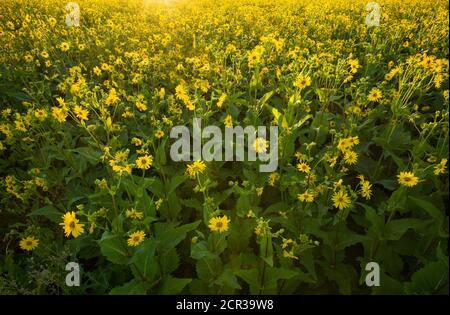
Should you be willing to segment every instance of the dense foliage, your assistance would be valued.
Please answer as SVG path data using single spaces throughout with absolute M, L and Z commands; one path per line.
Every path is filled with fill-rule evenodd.
M 81 16 L 79 26 L 66 25 L 66 0 L 9 0 L 0 2 L 0 253 L 0 293 L 7 294 L 235 294 L 384 294 L 448 294 L 448 24 L 449 14 L 447 1 L 380 0 L 380 26 L 366 26 L 366 1 L 254 0 L 145 1 L 131 0 L 77 0 Z M 191 126 L 194 117 L 202 118 L 204 126 L 279 126 L 279 165 L 274 173 L 260 173 L 257 162 L 174 162 L 170 157 L 170 129 L 177 125 Z M 67 262 L 78 262 L 81 269 L 81 286 L 68 288 L 65 283 Z M 373 261 L 380 265 L 381 286 L 366 287 L 366 264 Z

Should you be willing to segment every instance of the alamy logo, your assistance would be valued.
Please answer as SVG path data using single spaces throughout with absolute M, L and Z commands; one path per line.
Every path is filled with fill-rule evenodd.
M 270 137 L 267 141 L 267 126 L 248 126 L 244 128 L 240 126 L 225 126 L 225 137 L 223 138 L 222 130 L 216 126 L 207 126 L 202 129 L 202 121 L 198 118 L 193 119 L 192 136 L 190 130 L 185 126 L 176 126 L 171 129 L 170 138 L 177 139 L 172 145 L 170 151 L 170 155 L 173 161 L 190 161 L 194 160 L 215 161 L 246 161 L 245 150 L 247 148 L 247 161 L 255 161 L 258 159 L 262 162 L 259 166 L 260 172 L 272 172 L 276 170 L 278 166 L 278 126 L 270 126 Z M 202 140 L 208 140 L 204 144 Z M 191 148 L 191 137 L 192 139 L 192 151 Z
M 80 286 L 80 271 L 79 264 L 74 262 L 70 262 L 66 265 L 65 269 L 66 271 L 70 271 L 66 276 L 66 285 L 70 287 L 75 286 Z

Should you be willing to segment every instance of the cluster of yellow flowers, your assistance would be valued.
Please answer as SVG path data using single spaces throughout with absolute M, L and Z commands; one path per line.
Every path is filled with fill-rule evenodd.
M 27 152 L 43 152 L 42 148 L 52 148 L 48 152 L 74 169 L 78 162 L 69 155 L 80 147 L 92 149 L 75 153 L 88 157 L 89 163 L 102 162 L 105 170 L 94 185 L 112 198 L 111 206 L 134 225 L 126 231 L 128 247 L 137 247 L 153 234 L 143 222 L 152 219 L 145 208 L 132 203 L 128 188 L 141 198 L 153 179 L 163 193 L 144 202 L 162 217 L 173 205 L 166 190 L 168 178 L 178 171 L 187 180 L 196 181 L 202 193 L 204 210 L 216 201 L 208 192 L 209 187 L 223 187 L 215 166 L 202 160 L 177 165 L 164 160 L 171 126 L 190 122 L 193 117 L 201 117 L 216 125 L 272 124 L 280 127 L 280 168 L 268 175 L 252 176 L 250 165 L 232 174 L 235 193 L 241 188 L 253 204 L 238 214 L 232 206 L 225 213 L 212 212 L 202 218 L 212 235 L 226 236 L 237 220 L 253 221 L 251 231 L 258 237 L 272 236 L 269 216 L 292 220 L 294 213 L 309 214 L 315 205 L 325 204 L 341 213 L 362 203 L 377 201 L 377 187 L 387 183 L 409 193 L 420 188 L 429 176 L 447 174 L 448 153 L 444 150 L 448 128 L 448 23 L 448 9 L 443 3 L 409 0 L 402 4 L 399 0 L 384 0 L 381 27 L 369 28 L 364 23 L 366 0 L 334 1 L 282 0 L 271 3 L 267 0 L 183 1 L 128 1 L 80 0 L 81 18 L 80 27 L 68 27 L 60 14 L 66 2 L 59 0 L 29 0 L 37 7 L 19 6 L 24 1 L 12 0 L 0 5 L 1 84 L 5 77 L 19 93 L 2 99 L 0 125 L 0 157 L 11 160 L 13 150 L 27 146 Z M 51 158 L 45 156 L 32 161 L 26 180 L 17 174 L 4 176 L 1 181 L 7 195 L 29 207 L 33 198 L 39 202 L 58 202 L 60 184 L 51 168 Z M 102 205 L 90 213 L 68 211 L 63 215 L 58 232 L 76 239 L 87 230 L 91 234 L 98 230 L 99 218 L 111 213 Z M 295 261 L 300 260 L 300 247 L 320 245 L 306 235 L 288 236 L 289 231 L 280 229 L 282 256 Z M 19 245 L 24 251 L 32 251 L 39 246 L 38 234 L 24 233 Z M 259 136 L 250 146 L 259 154 L 267 151 L 270 142 Z M 384 159 L 394 159 L 385 178 L 379 177 Z M 289 205 L 267 214 L 260 210 L 276 202 Z M 121 184 L 127 188 L 119 208 L 115 199 Z M 79 174 L 81 185 L 89 186 L 88 179 Z M 44 171 L 36 171 L 36 163 L 46 164 Z M 366 160 L 378 160 L 371 165 L 360 167 Z M 87 167 L 84 161 L 79 165 L 81 174 Z M 433 154 L 434 160 L 425 161 L 426 154 Z M 49 184 L 56 192 L 48 193 Z M 412 132 L 402 133 L 408 127 Z

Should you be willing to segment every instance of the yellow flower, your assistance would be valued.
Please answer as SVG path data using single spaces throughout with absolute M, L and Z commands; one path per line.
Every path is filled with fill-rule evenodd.
M 147 110 L 147 108 L 146 104 L 140 101 L 137 101 L 135 104 L 136 108 L 141 112 L 143 112 Z
M 20 248 L 27 251 L 31 251 L 38 246 L 39 241 L 37 238 L 36 240 L 34 236 L 28 236 L 20 241 L 19 244 Z
M 398 177 L 398 181 L 401 185 L 409 187 L 412 187 L 418 184 L 419 180 L 418 177 L 415 176 L 413 172 L 400 172 L 400 174 L 396 176 Z
M 258 153 L 265 153 L 267 150 L 269 144 L 268 143 L 264 138 L 260 137 L 256 138 L 253 144 L 253 146 L 254 150 Z
M 138 211 L 134 209 L 129 209 L 127 210 L 126 211 L 126 217 L 134 219 L 142 219 L 143 217 L 143 212 Z
M 351 71 L 349 71 L 353 74 L 355 74 L 356 73 L 358 68 L 360 67 L 359 65 L 359 61 L 355 59 L 350 59 L 349 58 L 348 63 L 350 65 Z
M 53 118 L 54 118 L 60 123 L 64 123 L 66 120 L 67 116 L 67 112 L 61 108 L 55 106 L 53 107 L 52 108 L 52 114 Z
M 446 169 L 447 159 L 442 159 L 440 163 L 434 167 L 434 174 L 437 175 L 445 173 Z
M 146 170 L 150 168 L 152 165 L 153 161 L 153 157 L 148 155 L 147 155 L 137 158 L 136 162 L 136 166 L 140 169 Z
M 74 112 L 75 114 L 78 119 L 83 122 L 83 121 L 88 120 L 89 111 L 78 105 L 76 107 L 75 105 Z
M 42 120 L 41 121 L 45 119 L 48 115 L 47 111 L 44 109 L 39 109 L 35 111 L 35 116 L 38 120 Z
M 302 202 L 313 202 L 314 200 L 314 194 L 307 192 L 300 194 L 297 195 L 298 200 Z
M 84 232 L 83 226 L 84 225 L 79 223 L 79 221 L 76 217 L 76 216 L 75 212 L 67 212 L 63 217 L 64 222 L 59 224 L 63 226 L 64 226 L 65 237 L 69 237 L 71 233 L 73 237 L 76 238 L 81 234 Z
M 370 101 L 375 102 L 379 102 L 382 98 L 382 91 L 377 88 L 371 88 L 373 89 L 369 92 L 368 99 Z
M 307 163 L 303 162 L 297 164 L 297 168 L 300 172 L 309 173 L 310 171 L 310 167 Z
M 361 195 L 366 199 L 370 201 L 372 192 L 371 187 L 372 186 L 369 181 L 363 180 L 362 183 L 360 191 Z
M 209 221 L 209 226 L 208 226 L 212 232 L 216 232 L 216 231 L 220 233 L 227 231 L 229 229 L 229 225 L 230 221 L 225 214 L 223 217 L 219 217 L 219 216 L 211 218 Z
M 224 124 L 225 126 L 229 126 L 229 127 L 233 126 L 233 122 L 232 117 L 231 115 L 227 115 L 225 119 L 224 120 Z
M 114 105 L 119 99 L 116 92 L 115 88 L 112 88 L 109 93 L 108 96 L 105 101 L 105 104 L 109 106 Z
M 289 245 L 289 244 L 293 244 L 295 242 L 291 239 L 284 239 L 282 245 L 282 249 L 286 249 Z
M 218 108 L 221 108 L 227 96 L 225 93 L 222 93 L 218 100 L 217 104 L 216 104 Z
M 98 67 L 96 65 L 93 69 L 94 74 L 98 76 L 102 75 L 101 74 L 101 72 L 102 70 Z
M 69 50 L 70 47 L 68 43 L 66 42 L 62 42 L 64 43 L 61 43 L 60 47 L 61 51 L 65 52 Z
M 138 147 L 142 145 L 143 143 L 141 139 L 134 137 L 133 137 L 131 141 L 132 144 Z
M 269 175 L 268 183 L 270 186 L 274 186 L 277 181 L 279 180 L 280 176 L 278 173 L 274 172 Z
M 160 130 L 159 130 L 155 133 L 155 137 L 158 139 L 162 138 L 165 134 L 164 131 Z
M 300 89 L 302 89 L 311 85 L 311 78 L 308 76 L 303 75 L 299 75 L 294 82 L 294 86 Z
M 289 251 L 283 250 L 283 255 L 285 258 L 296 259 L 298 260 L 298 257 L 294 255 L 293 251 L 287 252 Z
M 346 208 L 350 206 L 351 202 L 350 199 L 347 194 L 344 190 L 340 190 L 339 192 L 335 192 L 332 197 L 332 200 L 334 204 L 334 207 L 338 208 L 341 210 Z
M 165 96 L 165 89 L 163 88 L 161 88 L 158 93 L 158 95 L 161 101 L 162 100 L 163 100 Z
M 30 62 L 33 61 L 33 56 L 29 54 L 28 54 L 24 56 L 24 58 L 26 62 Z
M 186 171 L 191 179 L 195 179 L 195 178 L 199 173 L 203 173 L 206 168 L 206 165 L 204 161 L 194 161 L 194 162 L 188 165 L 187 164 L 187 169 Z
M 356 163 L 358 159 L 358 154 L 356 152 L 349 150 L 344 153 L 344 159 L 345 163 L 349 164 L 350 165 L 356 164 Z
M 138 246 L 145 238 L 146 234 L 141 230 L 135 232 L 130 235 L 127 242 L 128 244 L 128 246 Z

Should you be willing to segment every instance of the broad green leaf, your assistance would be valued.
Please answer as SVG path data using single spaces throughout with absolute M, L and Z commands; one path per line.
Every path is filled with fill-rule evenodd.
M 423 225 L 423 221 L 422 221 L 418 219 L 414 219 L 410 218 L 412 219 L 401 219 L 393 220 L 387 223 L 385 227 L 384 234 L 384 238 L 388 240 L 398 240 L 405 234 L 408 229 L 420 229 Z
M 129 257 L 125 241 L 122 237 L 113 234 L 109 232 L 105 231 L 102 236 L 101 240 L 98 241 L 102 255 L 106 257 L 110 261 L 116 264 L 124 265 L 128 263 Z
M 438 261 L 436 262 L 431 262 L 426 265 L 414 273 L 411 278 L 411 282 L 406 284 L 405 290 L 409 294 L 448 294 L 449 290 L 448 273 L 448 269 L 443 262 Z
M 171 276 L 167 276 L 163 279 L 161 287 L 158 293 L 158 294 L 167 295 L 171 295 L 180 294 L 183 290 L 185 286 L 189 284 L 192 280 L 193 279 L 188 279 L 176 278 Z
M 238 282 L 237 279 L 232 270 L 228 269 L 225 269 L 223 272 L 217 279 L 214 283 L 223 286 L 227 286 L 233 289 L 241 289 L 241 287 Z
M 161 233 L 157 235 L 157 239 L 158 239 L 160 243 L 160 247 L 162 251 L 167 251 L 171 249 L 176 247 L 183 239 L 185 239 L 187 233 L 197 228 L 201 221 L 197 221 L 192 223 L 180 226 L 175 228 L 166 226 L 163 230 L 158 233 Z
M 62 219 L 63 213 L 59 212 L 56 208 L 50 205 L 43 207 L 36 210 L 26 215 L 29 216 L 44 216 L 48 218 L 50 220 L 56 223 L 59 223 L 63 221 Z
M 111 290 L 109 294 L 112 295 L 143 295 L 147 293 L 147 290 L 148 284 L 136 279 L 134 279 L 121 286 L 116 287 L 112 289 Z
M 260 287 L 259 270 L 255 268 L 251 268 L 253 269 L 244 269 L 238 270 L 234 273 L 242 279 L 248 284 L 249 284 L 250 290 L 250 294 L 260 294 Z
M 150 238 L 145 240 L 140 244 L 129 262 L 132 263 L 138 268 L 140 272 L 145 278 L 150 280 L 154 277 L 158 270 L 158 264 L 156 259 L 155 252 L 157 246 L 157 242 L 154 239 Z

